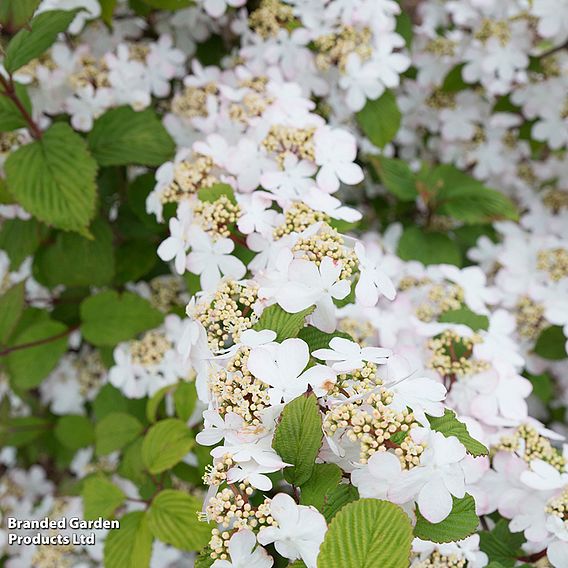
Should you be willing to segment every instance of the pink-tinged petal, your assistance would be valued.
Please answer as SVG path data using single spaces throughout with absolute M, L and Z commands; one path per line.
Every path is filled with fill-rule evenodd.
M 218 259 L 218 263 L 220 268 L 224 275 L 228 276 L 233 279 L 239 280 L 245 276 L 246 272 L 246 267 L 241 260 L 236 257 L 228 255 L 222 257 Z
M 332 333 L 336 328 L 336 321 L 335 306 L 329 296 L 323 296 L 316 304 L 316 308 L 311 317 L 313 325 L 322 331 L 328 333 Z
M 325 256 L 322 260 L 320 264 L 319 271 L 321 275 L 321 281 L 323 286 L 328 287 L 334 284 L 338 279 L 341 273 L 342 268 L 340 264 L 335 262 L 329 257 Z
M 252 350 L 248 358 L 247 367 L 254 376 L 270 385 L 270 380 L 275 380 L 278 374 L 278 370 L 272 353 L 267 349 L 263 347 L 259 347 Z
M 176 238 L 168 237 L 158 246 L 157 253 L 160 258 L 165 261 L 169 261 L 173 259 L 176 255 L 179 247 L 179 242 Z
M 297 313 L 313 305 L 318 297 L 317 291 L 310 290 L 298 283 L 289 283 L 278 291 L 276 297 L 278 304 L 286 311 L 290 313 Z
M 554 568 L 564 568 L 568 567 L 568 542 L 562 541 L 555 541 L 549 545 L 547 551 L 547 555 L 548 559 L 551 563 Z
M 356 299 L 362 306 L 369 307 L 373 307 L 377 304 L 379 297 L 379 293 L 372 277 L 369 271 L 363 270 L 360 274 L 359 279 L 356 285 L 355 290 Z
M 309 352 L 308 345 L 303 340 L 296 338 L 293 338 L 284 340 L 277 350 L 277 357 L 276 355 L 277 364 L 280 370 L 280 374 L 288 377 L 293 380 L 300 376 L 308 363 L 309 359 Z
M 331 166 L 324 165 L 320 169 L 316 177 L 317 184 L 320 188 L 329 193 L 333 193 L 339 189 L 339 180 Z
M 451 512 L 453 504 L 452 497 L 440 477 L 435 477 L 423 486 L 419 494 L 417 502 L 421 513 L 426 519 L 432 523 L 438 523 L 445 519 Z
M 465 495 L 465 479 L 463 469 L 454 467 L 442 472 L 442 478 L 446 487 L 451 494 L 456 497 L 462 499 Z
M 364 178 L 364 174 L 362 168 L 358 164 L 354 163 L 343 163 L 336 166 L 336 171 L 337 175 L 341 181 L 349 185 L 354 185 L 361 182 Z
M 301 379 L 306 381 L 316 393 L 317 396 L 323 396 L 336 381 L 336 373 L 331 368 L 321 365 L 315 365 L 302 374 Z

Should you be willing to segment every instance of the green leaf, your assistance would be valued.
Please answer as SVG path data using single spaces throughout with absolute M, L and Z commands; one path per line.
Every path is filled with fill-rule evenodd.
M 25 221 L 18 219 L 8 219 L 3 222 L 0 231 L 0 248 L 6 252 L 11 262 L 11 269 L 16 270 L 27 257 L 33 255 L 42 240 L 47 236 L 49 229 L 44 225 L 33 219 Z
M 345 483 L 338 485 L 326 494 L 324 499 L 323 514 L 329 524 L 337 513 L 347 504 L 359 499 L 359 494 L 357 488 L 352 485 Z
M 162 10 L 177 10 L 185 8 L 191 6 L 195 4 L 194 0 L 142 0 L 148 6 Z
M 218 183 L 209 187 L 203 188 L 198 191 L 198 196 L 200 201 L 213 203 L 223 196 L 227 197 L 233 204 L 236 204 L 236 199 L 234 195 L 234 191 L 230 185 L 223 183 Z
M 471 87 L 462 79 L 462 72 L 465 62 L 453 68 L 446 76 L 443 82 L 441 89 L 444 92 L 458 92 L 465 89 Z
M 406 260 L 417 260 L 421 262 L 426 266 L 434 264 L 453 264 L 458 266 L 462 266 L 462 256 L 457 244 L 453 241 L 446 234 L 433 232 L 426 232 L 418 227 L 414 226 L 409 226 L 404 231 L 399 242 L 397 252 L 401 259 Z
M 525 371 L 524 375 L 531 383 L 533 388 L 532 393 L 540 399 L 544 404 L 548 404 L 554 398 L 555 386 L 554 380 L 549 373 L 544 373 L 537 375 L 532 374 Z
M 67 327 L 59 322 L 49 320 L 36 323 L 17 334 L 10 343 L 11 347 L 35 344 L 11 352 L 6 357 L 6 363 L 13 385 L 19 388 L 27 389 L 36 387 L 55 367 L 67 348 L 67 339 L 68 331 Z
M 472 437 L 469 433 L 465 424 L 458 420 L 455 413 L 452 410 L 446 409 L 444 415 L 440 417 L 435 417 L 427 415 L 432 430 L 442 433 L 446 437 L 455 436 L 465 447 L 468 453 L 475 457 L 488 455 L 488 449 L 480 442 Z
M 456 310 L 450 310 L 443 313 L 441 315 L 438 319 L 439 322 L 462 324 L 466 325 L 475 331 L 482 330 L 487 330 L 489 326 L 489 321 L 487 316 L 479 315 L 464 307 Z
M 292 467 L 286 468 L 283 474 L 286 480 L 296 486 L 300 486 L 310 479 L 318 453 L 322 443 L 322 421 L 315 395 L 311 394 L 307 396 L 300 396 L 288 403 L 284 408 L 274 434 L 272 446 L 285 463 L 292 464 Z
M 143 331 L 159 326 L 163 320 L 163 314 L 158 310 L 152 307 L 148 301 L 133 293 L 125 292 L 120 295 L 114 291 L 106 291 L 90 297 L 81 304 L 80 311 L 82 322 L 81 331 L 86 340 L 98 346 L 113 346 L 122 341 L 131 339 Z
M 295 314 L 291 314 L 285 311 L 279 306 L 274 304 L 263 311 L 259 320 L 252 328 L 258 331 L 269 329 L 275 331 L 277 335 L 276 341 L 282 341 L 288 338 L 296 337 L 305 324 L 305 318 L 314 311 L 315 306 L 312 306 Z
M 127 514 L 120 519 L 120 529 L 111 530 L 105 540 L 104 549 L 104 568 L 147 568 L 150 564 L 152 550 L 153 538 L 148 526 L 148 514 L 139 510 Z
M 114 11 L 116 7 L 117 0 L 98 0 L 101 7 L 101 18 L 105 24 L 112 27 L 112 20 Z
M 401 11 L 401 13 L 397 16 L 396 21 L 397 25 L 395 31 L 405 40 L 406 46 L 409 50 L 412 46 L 413 40 L 413 23 L 411 18 L 409 14 L 405 11 Z
M 9 33 L 12 33 L 24 25 L 29 20 L 40 3 L 41 0 L 3 0 L 0 4 L 0 26 Z
M 172 158 L 175 151 L 175 145 L 172 139 L 152 109 L 136 112 L 129 105 L 109 110 L 97 119 L 88 137 L 89 147 L 94 157 L 101 166 L 122 165 L 136 164 L 150 166 L 158 166 Z
M 518 212 L 516 206 L 503 193 L 486 187 L 478 181 L 450 165 L 441 165 L 431 170 L 424 178 L 427 184 L 435 192 L 435 209 L 438 214 L 447 215 L 464 223 L 471 224 L 486 223 L 504 219 L 518 220 Z
M 135 282 L 152 270 L 154 267 L 158 258 L 155 252 L 155 244 L 145 240 L 132 240 L 124 243 L 116 249 L 116 271 L 115 282 L 120 285 L 130 282 Z
M 173 467 L 184 458 L 193 446 L 195 442 L 192 432 L 183 421 L 176 419 L 167 419 L 157 423 L 150 428 L 144 439 L 142 450 L 142 457 L 145 465 L 149 472 L 153 474 L 160 473 Z
M 95 286 L 100 287 L 108 284 L 112 281 L 114 274 L 114 251 L 112 231 L 107 223 L 99 218 L 94 221 L 90 227 L 93 238 L 89 239 L 75 233 L 58 232 L 53 245 L 41 249 L 34 260 L 46 284 L 50 287 L 62 284 L 68 287 Z
M 95 476 L 89 478 L 84 482 L 82 494 L 83 502 L 83 516 L 85 520 L 94 520 L 100 517 L 107 518 L 113 515 L 114 511 L 124 503 L 125 495 L 121 489 L 102 476 Z
M 84 140 L 66 124 L 60 122 L 54 124 L 45 132 L 40 140 L 23 146 L 9 155 L 5 165 L 8 188 L 10 192 L 26 210 L 40 220 L 61 229 L 72 230 L 88 235 L 87 228 L 95 213 L 96 189 L 95 181 L 97 165 L 88 152 Z
M 100 421 L 106 416 L 114 412 L 123 412 L 127 410 L 127 402 L 125 398 L 119 390 L 110 384 L 103 385 L 93 403 L 93 410 L 95 418 Z
M 334 337 L 338 337 L 350 340 L 354 340 L 350 335 L 344 332 L 338 331 L 331 333 L 322 332 L 322 331 L 312 326 L 305 326 L 298 334 L 298 338 L 302 339 L 308 344 L 310 352 L 320 349 L 329 347 L 329 343 Z
M 54 433 L 57 439 L 61 444 L 70 449 L 75 451 L 88 446 L 94 443 L 94 429 L 89 419 L 84 416 L 76 415 L 67 415 L 61 417 L 57 422 Z
M 380 156 L 376 157 L 369 157 L 369 161 L 376 171 L 386 189 L 402 201 L 415 201 L 418 195 L 415 176 L 407 163 L 402 160 L 388 158 Z
M 146 416 L 149 422 L 156 422 L 157 418 L 157 413 L 160 406 L 166 395 L 171 392 L 175 389 L 175 385 L 166 385 L 154 393 L 149 399 L 146 405 Z
M 546 359 L 555 361 L 564 359 L 568 356 L 565 347 L 567 339 L 564 334 L 561 326 L 552 326 L 543 330 L 540 334 L 537 340 L 533 351 L 538 355 Z
M 201 511 L 202 503 L 197 498 L 178 490 L 164 490 L 153 500 L 148 513 L 148 519 L 150 530 L 155 537 L 164 542 L 182 550 L 190 551 L 199 550 L 207 544 L 211 535 L 211 527 L 206 523 L 198 521 L 197 513 Z
M 453 497 L 453 506 L 450 515 L 440 523 L 431 523 L 424 518 L 418 509 L 416 511 L 417 521 L 414 530 L 415 536 L 424 540 L 440 543 L 451 542 L 461 540 L 474 533 L 478 527 L 479 521 L 475 511 L 475 502 L 472 496 L 467 493 L 464 498 L 460 499 Z
M 364 108 L 356 114 L 356 118 L 359 125 L 365 134 L 374 145 L 380 148 L 384 148 L 387 144 L 393 140 L 401 124 L 401 114 L 397 104 L 395 95 L 390 91 L 386 91 L 379 99 L 373 100 L 368 100 Z
M 28 124 L 22 115 L 15 103 L 6 95 L 4 91 L 0 89 L 0 132 L 6 132 L 17 129 L 27 127 Z M 15 83 L 15 92 L 17 97 L 24 102 L 24 106 L 28 112 L 31 112 L 31 107 L 26 88 L 22 85 Z
M 27 417 L 10 417 L 6 420 L 0 421 L 0 446 L 9 446 L 18 448 L 26 445 L 46 434 L 51 426 L 50 422 L 46 419 L 33 416 Z
M 490 560 L 506 568 L 512 568 L 516 565 L 517 557 L 522 555 L 521 548 L 525 540 L 522 532 L 517 533 L 513 533 L 509 530 L 508 521 L 501 519 L 496 525 L 491 532 L 483 531 L 479 533 L 480 537 L 480 549 L 487 554 Z
M 341 469 L 335 464 L 327 463 L 315 464 L 310 478 L 301 486 L 300 503 L 303 505 L 311 505 L 322 511 L 324 506 L 326 494 L 334 489 L 340 482 L 342 475 Z
M 97 455 L 105 455 L 121 449 L 127 444 L 133 441 L 143 430 L 143 425 L 134 417 L 124 412 L 114 412 L 105 416 L 101 421 L 96 424 L 95 431 L 95 450 Z
M 40 55 L 54 43 L 59 33 L 64 32 L 72 22 L 79 10 L 66 11 L 62 10 L 49 10 L 34 17 L 26 28 L 21 30 L 12 38 L 7 47 L 4 62 L 5 71 L 12 73 Z
M 345 506 L 335 517 L 328 529 L 317 560 L 318 568 L 391 568 L 408 568 L 410 559 L 412 537 L 412 526 L 408 517 L 401 508 L 389 502 L 373 499 L 361 499 Z
M 144 468 L 144 464 L 142 458 L 142 450 L 143 438 L 137 438 L 123 450 L 122 457 L 118 470 L 119 475 L 128 479 L 139 486 L 147 482 L 149 477 Z
M 180 382 L 177 387 L 174 393 L 174 401 L 176 413 L 177 415 L 182 421 L 187 422 L 192 415 L 194 411 L 197 399 L 197 395 L 195 383 L 191 382 Z
M 0 345 L 5 344 L 14 330 L 20 318 L 24 308 L 25 287 L 25 283 L 21 282 L 8 289 L 4 294 L 0 296 Z

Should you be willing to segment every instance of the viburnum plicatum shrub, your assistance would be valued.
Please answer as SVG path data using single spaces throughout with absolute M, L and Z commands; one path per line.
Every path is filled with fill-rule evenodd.
M 468 0 L 404 2 L 380 0 L 1 0 L 0 137 L 0 496 L 0 562 L 7 567 L 133 567 L 481 568 L 568 567 L 568 457 L 563 449 L 568 399 L 568 0 Z M 96 530 L 96 545 L 8 544 L 8 533 L 31 535 L 38 531 L 6 529 L 7 519 L 119 519 L 120 528 Z

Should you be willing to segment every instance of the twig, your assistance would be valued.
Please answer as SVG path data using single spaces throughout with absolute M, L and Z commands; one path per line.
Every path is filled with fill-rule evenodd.
M 539 55 L 538 54 L 538 59 L 547 57 L 556 53 L 563 50 L 563 49 L 568 48 L 568 42 L 565 42 L 565 43 L 555 47 Z
M 0 352 L 0 357 L 5 356 L 15 351 L 38 346 L 51 342 L 66 336 L 78 328 L 78 326 L 74 326 L 56 335 L 39 340 L 31 342 L 15 345 Z
M 28 129 L 32 137 L 37 140 L 41 139 L 43 135 L 42 131 L 33 119 L 17 95 L 15 91 L 13 80 L 12 77 L 8 80 L 0 74 L 0 83 L 3 88 L 2 94 L 7 97 L 13 102 L 28 125 Z

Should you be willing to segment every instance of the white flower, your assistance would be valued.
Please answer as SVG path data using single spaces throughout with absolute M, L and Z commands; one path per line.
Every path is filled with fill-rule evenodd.
M 395 484 L 402 472 L 400 460 L 397 456 L 387 451 L 374 453 L 369 459 L 367 464 L 354 470 L 351 475 L 351 480 L 354 486 L 358 488 L 361 498 L 373 498 L 385 500 L 387 499 L 389 488 Z
M 400 479 L 389 492 L 389 498 L 397 503 L 405 503 L 416 497 L 420 512 L 429 522 L 438 523 L 445 519 L 450 513 L 453 505 L 452 496 L 463 498 L 465 494 L 465 482 L 464 473 L 460 463 L 466 457 L 466 450 L 456 437 L 452 436 L 447 438 L 442 434 L 438 432 L 415 428 L 412 433 L 414 439 L 426 442 L 426 448 L 420 459 L 420 466 L 404 472 Z
M 230 539 L 228 545 L 228 550 L 231 561 L 218 559 L 212 564 L 212 568 L 270 568 L 273 564 L 273 559 L 267 554 L 266 550 L 259 546 L 255 550 L 256 538 L 253 532 L 245 529 L 241 529 L 233 534 Z
M 167 261 L 175 259 L 175 266 L 176 270 L 180 275 L 184 273 L 186 268 L 186 254 L 190 244 L 190 231 L 193 218 L 191 205 L 188 201 L 184 201 L 178 206 L 177 217 L 172 217 L 169 222 L 170 237 L 166 238 L 159 246 L 157 250 L 157 254 L 162 260 Z
M 187 258 L 187 268 L 193 273 L 200 275 L 201 286 L 204 291 L 211 291 L 215 289 L 223 276 L 238 280 L 245 276 L 246 266 L 237 257 L 230 255 L 234 249 L 234 242 L 228 238 L 220 238 L 214 241 L 203 231 L 199 229 L 191 230 L 190 240 L 192 249 Z
M 347 91 L 346 101 L 351 111 L 358 112 L 365 106 L 367 99 L 375 100 L 384 93 L 385 88 L 378 76 L 379 72 L 378 66 L 372 61 L 367 61 L 362 63 L 360 58 L 356 53 L 352 53 L 348 56 L 345 68 L 345 73 L 339 80 L 339 86 Z
M 272 498 L 270 506 L 271 515 L 278 524 L 278 527 L 270 527 L 262 528 L 257 537 L 259 543 L 265 545 L 273 543 L 278 553 L 291 560 L 302 559 L 308 568 L 316 568 L 318 554 L 320 546 L 324 539 L 327 527 L 324 517 L 313 507 L 297 505 L 289 495 L 281 493 Z
M 347 280 L 339 280 L 342 268 L 340 263 L 336 263 L 330 258 L 326 256 L 321 262 L 319 268 L 315 263 L 305 260 L 293 260 L 289 267 L 289 274 L 290 282 L 278 290 L 276 294 L 277 301 L 283 309 L 291 313 L 297 313 L 315 304 L 316 309 L 312 315 L 312 324 L 322 331 L 331 332 L 335 330 L 336 323 L 335 318 L 335 307 L 333 303 L 333 299 L 343 300 L 349 293 L 351 285 Z
M 357 343 L 341 337 L 334 337 L 329 344 L 330 349 L 319 349 L 313 352 L 313 356 L 329 362 L 333 360 L 331 367 L 340 374 L 362 368 L 366 362 L 371 362 L 377 364 L 385 364 L 392 353 L 390 350 L 376 347 L 362 347 Z
M 315 156 L 315 163 L 320 166 L 316 179 L 320 188 L 330 193 L 337 191 L 341 181 L 349 185 L 353 185 L 362 181 L 364 177 L 361 167 L 354 162 L 357 150 L 355 138 L 345 130 L 335 129 L 326 126 L 317 130 L 314 136 Z
M 267 171 L 261 176 L 261 183 L 264 188 L 272 192 L 277 197 L 283 199 L 295 199 L 302 198 L 305 193 L 311 188 L 315 186 L 315 182 L 312 176 L 316 173 L 317 169 L 315 165 L 306 160 L 299 160 L 295 154 L 286 154 L 283 164 L 283 169 L 278 168 L 273 170 Z
M 326 386 L 331 386 L 335 380 L 335 373 L 328 367 L 321 365 L 315 365 L 304 371 L 310 359 L 308 346 L 303 340 L 296 338 L 289 338 L 279 344 L 275 343 L 253 348 L 248 359 L 247 366 L 250 372 L 256 377 L 269 385 L 268 393 L 272 404 L 279 404 L 283 401 L 288 402 L 306 392 L 309 384 L 318 396 L 327 392 Z
M 202 0 L 202 3 L 205 10 L 212 18 L 217 18 L 223 15 L 229 6 L 234 7 L 239 7 L 245 4 L 247 0 Z
M 396 297 L 396 291 L 388 275 L 378 266 L 376 262 L 367 255 L 365 248 L 362 243 L 355 243 L 355 250 L 359 263 L 360 276 L 355 288 L 356 299 L 364 306 L 371 307 L 376 305 L 381 294 L 391 301 Z

